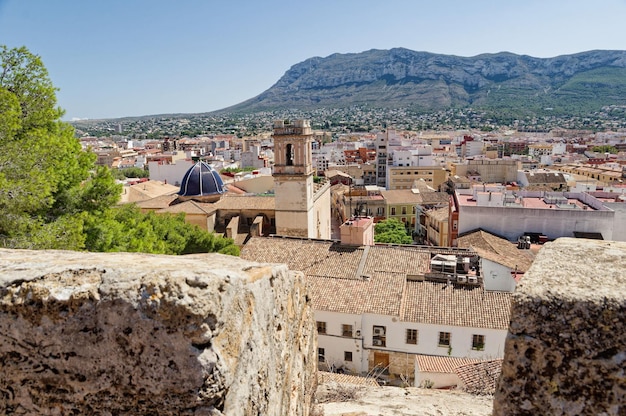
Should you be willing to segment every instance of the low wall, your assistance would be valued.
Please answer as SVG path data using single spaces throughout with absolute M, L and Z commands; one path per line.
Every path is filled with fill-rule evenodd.
M 280 265 L 262 265 L 223 255 L 160 256 L 124 253 L 79 253 L 75 252 L 0 250 L 0 414 L 28 414 L 223 415 L 308 415 L 316 383 L 316 347 L 315 328 L 303 275 Z
M 505 353 L 502 370 L 494 400 L 494 415 L 626 415 L 626 255 L 626 243 L 622 242 L 561 238 L 544 246 L 538 254 L 530 269 L 524 276 L 513 297 L 510 327 L 505 346 Z

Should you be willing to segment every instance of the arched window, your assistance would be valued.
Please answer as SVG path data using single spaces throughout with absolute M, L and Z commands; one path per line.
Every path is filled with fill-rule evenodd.
M 293 166 L 294 162 L 293 161 L 294 157 L 294 153 L 293 144 L 288 143 L 286 149 L 286 165 L 289 166 Z

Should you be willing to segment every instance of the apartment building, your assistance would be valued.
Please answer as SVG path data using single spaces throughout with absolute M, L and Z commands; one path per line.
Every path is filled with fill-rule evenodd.
M 622 210 L 618 208 L 609 208 L 599 199 L 586 192 L 507 191 L 504 186 L 488 185 L 475 185 L 469 190 L 455 190 L 450 208 L 449 221 L 450 238 L 449 245 L 456 246 L 458 234 L 478 229 L 482 229 L 511 241 L 516 241 L 519 236 L 529 232 L 542 234 L 551 239 L 562 237 L 572 237 L 579 233 L 593 233 L 607 240 L 624 240 L 626 236 L 613 232 L 621 229 L 621 225 L 626 219 Z
M 426 182 L 435 189 L 439 189 L 442 184 L 447 180 L 447 173 L 444 167 L 437 166 L 428 166 L 424 167 L 412 166 L 388 166 L 387 173 L 387 189 L 392 190 L 411 189 L 413 183 L 417 180 L 422 180 Z

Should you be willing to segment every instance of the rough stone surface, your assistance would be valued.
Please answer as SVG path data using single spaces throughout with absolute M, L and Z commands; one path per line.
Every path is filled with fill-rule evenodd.
M 321 416 L 486 416 L 490 415 L 493 407 L 493 396 L 475 396 L 456 390 L 446 390 L 426 389 L 411 387 L 407 388 L 393 387 L 375 387 L 360 385 L 351 385 L 334 382 L 327 382 L 319 386 L 316 395 L 316 406 L 313 414 Z
M 494 401 L 494 415 L 626 415 L 626 243 L 618 242 L 564 238 L 548 244 L 542 248 L 513 297 L 511 323 L 506 343 L 502 371 Z
M 316 347 L 314 323 L 303 276 L 278 265 L 260 265 L 233 257 L 214 254 L 175 257 L 124 253 L 106 254 L 47 251 L 0 250 L 0 413 L 62 415 L 82 414 L 237 415 L 308 415 L 316 383 Z

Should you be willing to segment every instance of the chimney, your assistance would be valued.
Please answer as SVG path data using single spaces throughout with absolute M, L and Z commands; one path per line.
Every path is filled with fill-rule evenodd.
M 340 226 L 341 240 L 341 245 L 361 246 L 374 245 L 374 229 L 373 218 L 369 217 L 355 217 L 348 220 Z

